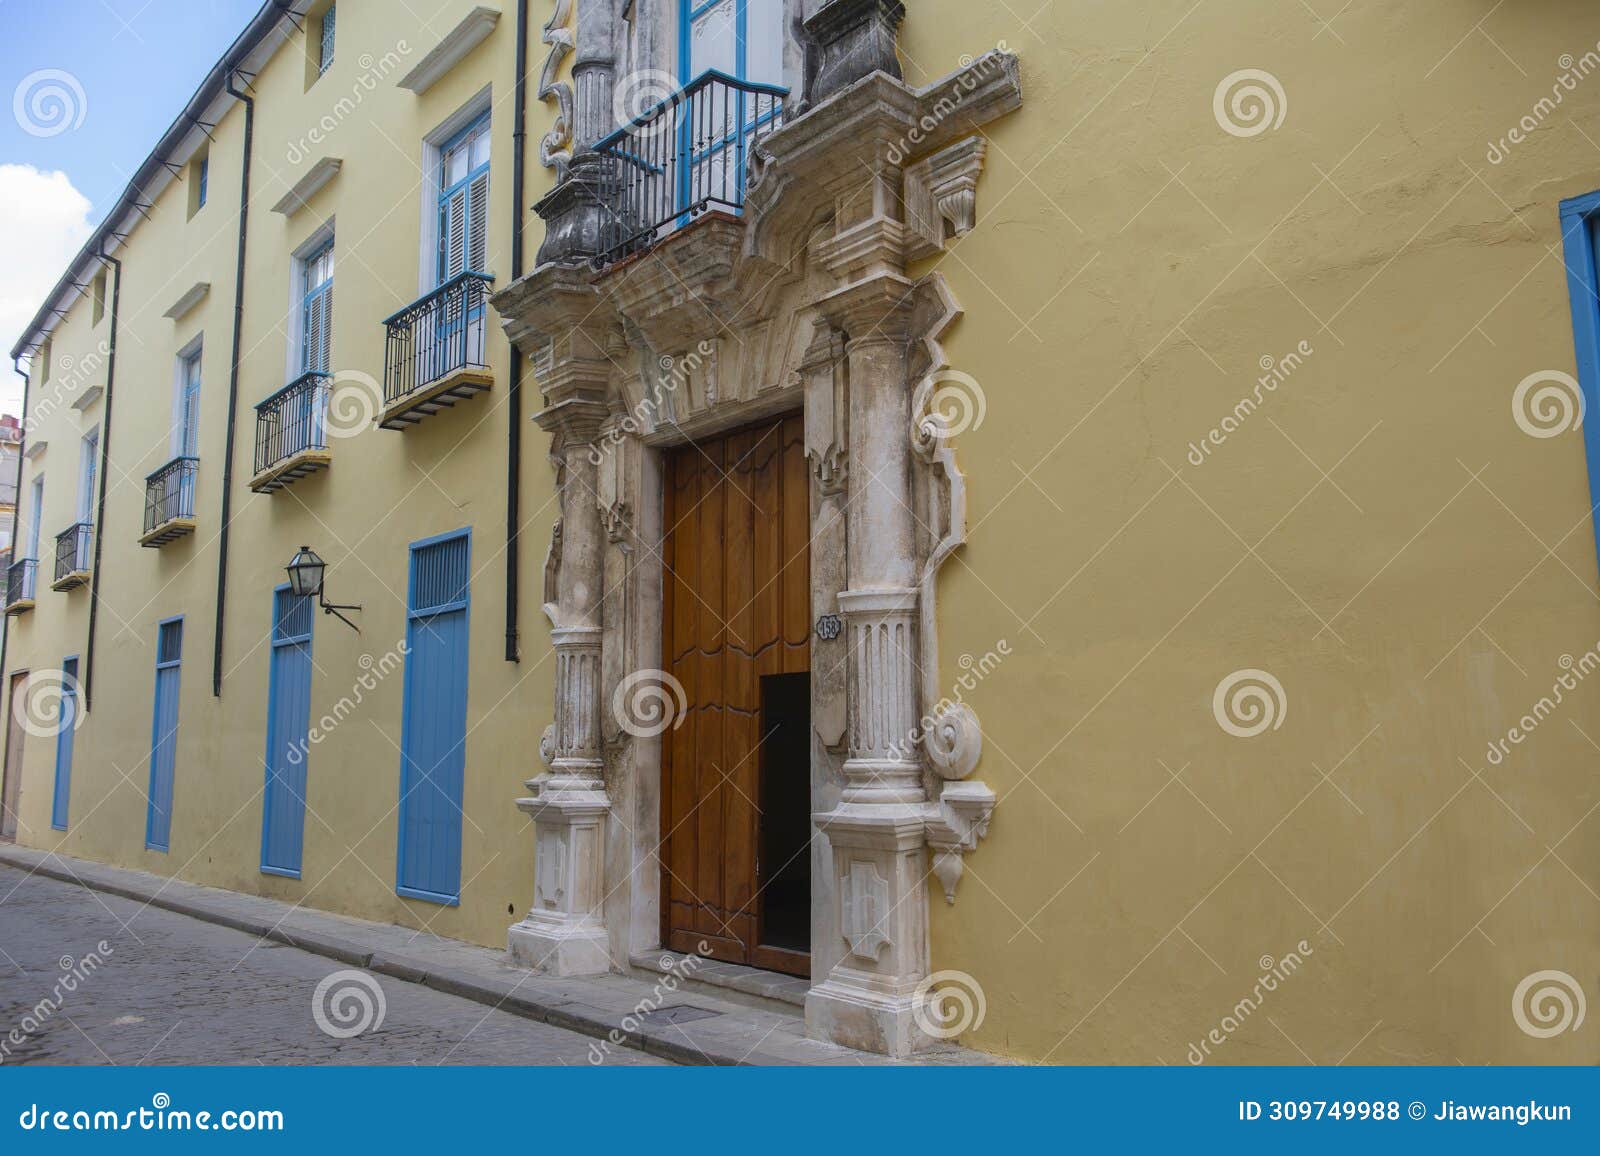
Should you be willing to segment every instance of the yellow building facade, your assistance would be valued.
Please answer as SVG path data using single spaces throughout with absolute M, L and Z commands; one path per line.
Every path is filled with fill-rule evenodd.
M 266 7 L 179 119 L 18 346 L 29 384 L 16 556 L 7 594 L 8 814 L 18 843 L 507 948 L 512 964 L 567 975 L 629 970 L 662 950 L 705 953 L 730 973 L 801 977 L 813 1035 L 901 1055 L 946 1037 L 1017 1060 L 1080 1063 L 1595 1063 L 1581 1008 L 1600 988 L 1600 706 L 1600 617 L 1586 403 L 1600 390 L 1592 195 L 1600 186 L 1600 20 L 1579 0 L 1451 8 L 1362 0 L 1337 11 L 1259 1 L 993 6 L 766 0 L 387 4 Z M 327 561 L 322 592 L 360 631 L 279 589 L 303 545 Z

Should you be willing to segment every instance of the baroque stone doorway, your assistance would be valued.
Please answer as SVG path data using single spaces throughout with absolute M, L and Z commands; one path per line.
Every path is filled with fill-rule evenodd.
M 810 974 L 810 644 L 809 501 L 803 418 L 797 415 L 691 443 L 666 454 L 663 494 L 663 660 L 667 676 L 684 703 L 662 748 L 662 936 L 666 947 L 804 976 Z

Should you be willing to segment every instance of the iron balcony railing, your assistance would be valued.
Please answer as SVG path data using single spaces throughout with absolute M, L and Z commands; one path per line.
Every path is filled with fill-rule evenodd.
M 759 141 L 782 125 L 787 89 L 743 81 L 713 69 L 597 143 L 595 150 L 610 161 L 602 197 L 608 211 L 602 227 L 600 266 L 614 262 L 646 248 L 710 208 L 739 213 L 744 203 L 749 162 Z
M 147 535 L 161 525 L 179 518 L 194 518 L 195 479 L 199 458 L 191 456 L 179 456 L 147 476 L 144 521 L 144 531 Z
M 326 416 L 331 382 L 329 374 L 313 371 L 304 374 L 256 406 L 255 474 L 259 474 L 295 455 L 308 450 L 327 450 Z
M 450 280 L 384 321 L 387 332 L 385 366 L 384 399 L 387 404 L 463 368 L 485 368 L 485 316 L 487 292 L 493 278 L 481 272 L 467 271 Z
M 84 521 L 75 524 L 57 535 L 54 580 L 60 581 L 73 574 L 88 572 L 90 564 L 90 542 L 93 528 L 91 522 Z
M 24 601 L 32 601 L 35 597 L 35 588 L 37 564 L 36 559 L 26 558 L 17 560 L 8 567 L 6 575 L 6 603 L 8 607 Z

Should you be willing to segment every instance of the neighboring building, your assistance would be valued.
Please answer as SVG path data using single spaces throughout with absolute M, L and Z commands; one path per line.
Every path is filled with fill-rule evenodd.
M 1045 5 L 1036 14 L 948 0 L 660 0 L 402 4 L 267 4 L 168 132 L 17 346 L 30 362 L 18 556 L 8 575 L 6 796 L 20 842 L 490 944 L 559 975 L 653 966 L 664 950 L 708 953 L 703 983 L 764 970 L 802 977 L 814 1035 L 902 1055 L 945 1035 L 1002 1055 L 1058 1062 L 1596 1062 L 1594 1033 L 1547 1031 L 1550 988 L 1577 1007 L 1600 970 L 1600 686 L 1600 596 L 1583 438 L 1600 483 L 1600 377 L 1600 159 L 1600 18 L 1579 2 L 1475 11 L 1361 0 L 1332 15 L 1262 0 Z M 324 601 L 359 633 L 288 588 L 287 563 L 327 561 Z
M 0 552 L 4 557 L 5 565 L 9 566 L 13 531 L 15 522 L 21 463 L 22 433 L 21 421 L 13 414 L 0 415 Z

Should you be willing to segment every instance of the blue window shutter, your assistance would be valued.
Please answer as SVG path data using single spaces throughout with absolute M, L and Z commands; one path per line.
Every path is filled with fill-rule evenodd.
M 459 903 L 466 736 L 470 536 L 462 532 L 413 544 L 411 549 L 406 662 L 402 725 L 397 892 L 404 896 L 452 905 Z
M 64 660 L 62 667 L 62 685 L 60 690 L 54 788 L 52 804 L 52 827 L 64 831 L 68 829 L 71 772 L 76 728 L 78 724 L 77 685 L 78 658 L 71 657 Z
M 264 762 L 265 782 L 263 801 L 261 872 L 297 878 L 301 877 L 308 766 L 311 678 L 312 599 L 297 597 L 285 586 L 275 590 L 273 602 L 267 736 Z
M 146 848 L 164 852 L 169 850 L 178 724 L 179 686 L 183 623 L 180 618 L 160 623 L 158 630 L 146 836 Z

